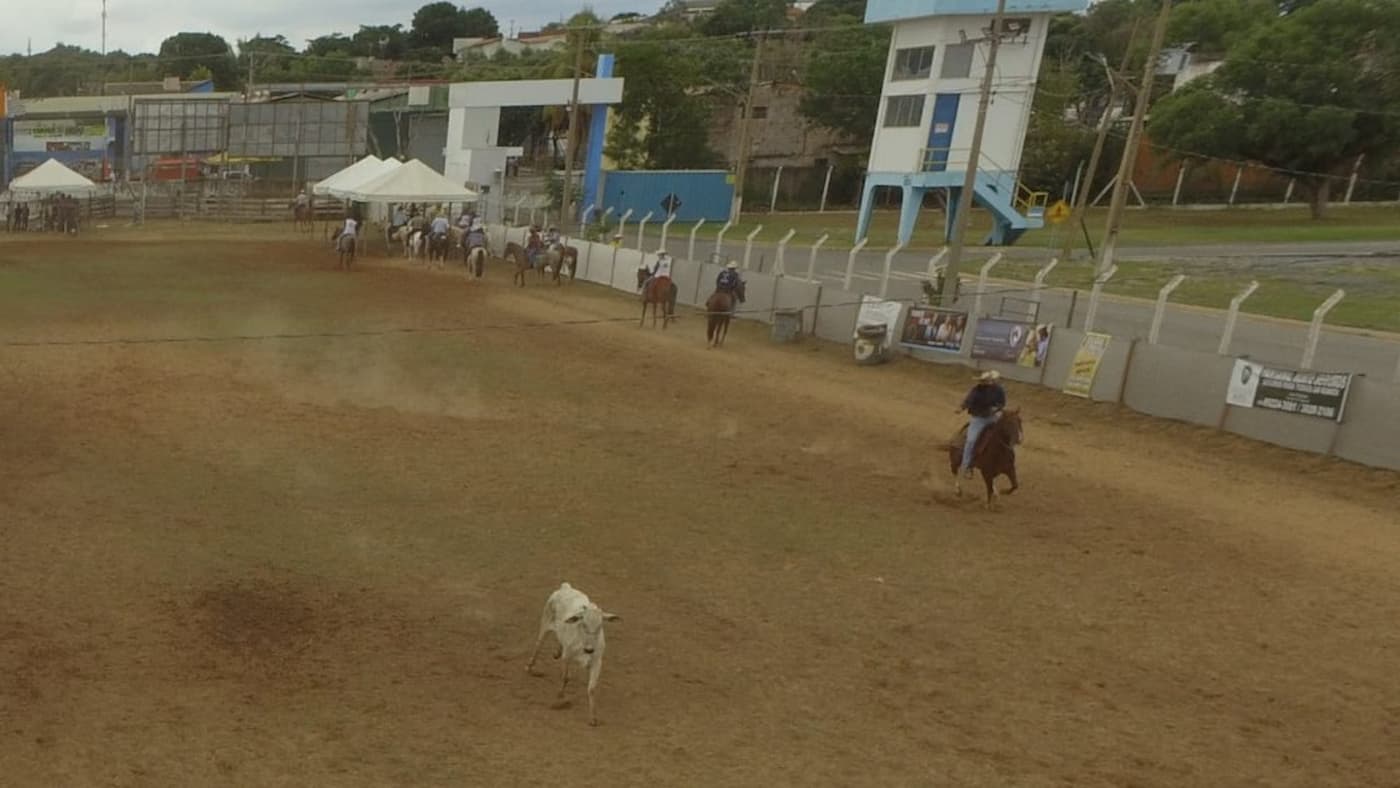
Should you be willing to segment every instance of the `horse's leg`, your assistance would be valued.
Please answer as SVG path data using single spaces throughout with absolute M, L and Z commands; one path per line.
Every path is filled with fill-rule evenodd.
M 647 302 L 644 297 L 642 300 L 642 311 L 641 320 L 639 324 L 639 328 L 644 328 L 645 324 L 645 320 L 647 311 Z
M 1011 483 L 1010 487 L 1002 492 L 1003 495 L 1011 495 L 1019 489 L 1019 483 L 1016 470 L 1013 462 L 1010 467 L 1006 469 L 1005 474 Z
M 996 494 L 994 483 L 995 473 L 984 467 L 981 472 L 986 489 L 986 502 L 985 506 L 990 511 L 993 507 L 994 501 Z

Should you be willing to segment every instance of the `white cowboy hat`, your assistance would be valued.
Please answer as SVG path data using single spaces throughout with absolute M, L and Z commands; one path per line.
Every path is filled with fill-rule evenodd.
M 998 380 L 1001 378 L 1001 374 L 995 370 L 987 370 L 980 375 L 977 379 L 983 381 L 993 382 Z
M 735 270 L 739 268 L 738 262 L 731 260 L 726 265 L 726 269 Z
M 665 256 L 669 253 L 663 248 L 661 249 L 657 249 L 655 253 L 658 256 Z

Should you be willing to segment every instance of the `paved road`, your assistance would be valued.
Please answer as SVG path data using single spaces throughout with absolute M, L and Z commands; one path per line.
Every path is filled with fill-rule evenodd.
M 1334 261 L 1340 258 L 1367 258 L 1369 263 L 1400 263 L 1400 242 L 1350 242 L 1305 244 L 1208 244 L 1174 247 L 1128 247 L 1119 251 L 1120 260 L 1176 261 L 1215 266 Z M 1324 329 L 1313 367 L 1318 369 L 1363 373 L 1381 381 L 1400 380 L 1400 337 L 1376 332 Z M 1308 327 L 1303 323 L 1242 315 L 1237 325 L 1231 351 L 1267 363 L 1296 367 L 1300 363 Z M 1160 343 L 1205 352 L 1217 352 L 1226 316 L 1221 311 L 1169 306 L 1161 328 Z M 1105 296 L 1099 307 L 1095 329 L 1120 336 L 1147 337 L 1154 305 L 1140 300 Z M 918 298 L 930 257 L 928 251 L 898 254 L 891 263 L 890 298 Z M 1052 290 L 1043 294 L 1040 319 L 1064 326 L 1083 327 L 1089 293 Z M 981 304 L 984 312 L 1025 313 L 1026 286 L 1002 283 L 990 287 Z M 858 254 L 851 287 L 855 291 L 878 292 L 886 250 L 871 250 Z M 848 250 L 820 250 L 813 271 L 818 282 L 842 285 L 849 256 Z M 1015 259 L 1048 260 L 1051 250 L 1013 247 L 1000 250 L 978 247 L 967 252 L 965 270 L 974 277 L 982 263 L 997 250 Z M 777 256 L 774 245 L 755 242 L 749 256 L 750 270 L 771 272 Z M 794 247 L 786 251 L 785 265 L 788 276 L 806 276 L 810 249 Z M 744 259 L 745 245 L 742 239 L 726 239 L 719 254 L 725 258 Z M 685 256 L 688 240 L 684 233 L 672 233 L 668 245 L 676 255 Z M 696 257 L 708 258 L 717 249 L 713 240 L 696 239 Z M 652 250 L 661 240 L 649 227 L 644 248 Z M 975 283 L 967 282 L 965 290 L 975 290 Z M 636 235 L 630 235 L 628 246 L 636 243 Z

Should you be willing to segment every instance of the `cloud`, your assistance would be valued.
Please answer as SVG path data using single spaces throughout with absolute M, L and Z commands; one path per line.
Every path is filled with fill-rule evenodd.
M 401 23 L 407 28 L 415 10 L 427 0 L 372 2 L 366 0 L 248 0 L 215 3 L 208 0 L 108 0 L 107 49 L 131 52 L 155 52 L 164 38 L 179 32 L 214 32 L 232 43 L 256 35 L 284 35 L 298 48 L 311 38 L 334 32 L 352 33 L 360 26 Z M 30 41 L 36 53 L 60 43 L 98 50 L 102 38 L 99 0 L 46 0 L 27 6 L 20 18 L 9 18 L 0 28 L 0 53 L 24 52 Z M 503 29 L 532 29 L 566 18 L 584 6 L 555 0 L 490 0 L 481 4 L 494 14 Z M 659 0 L 596 0 L 587 4 L 604 19 L 624 11 L 652 12 L 660 5 Z

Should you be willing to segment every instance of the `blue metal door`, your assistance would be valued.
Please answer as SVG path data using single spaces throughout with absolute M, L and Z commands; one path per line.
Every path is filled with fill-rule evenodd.
M 935 98 L 928 142 L 923 158 L 923 172 L 941 172 L 946 170 L 959 106 L 960 94 L 937 94 Z

